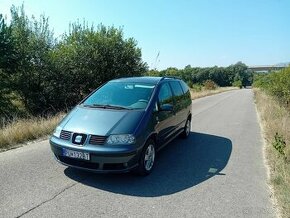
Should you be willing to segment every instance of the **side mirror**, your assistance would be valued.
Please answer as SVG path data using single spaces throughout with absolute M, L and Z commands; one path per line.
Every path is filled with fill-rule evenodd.
M 173 105 L 171 104 L 164 104 L 160 106 L 160 111 L 173 111 Z

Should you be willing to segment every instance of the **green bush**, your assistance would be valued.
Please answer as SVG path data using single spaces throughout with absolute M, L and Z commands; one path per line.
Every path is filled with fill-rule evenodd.
M 272 144 L 275 149 L 281 154 L 284 156 L 285 156 L 285 153 L 286 143 L 282 135 L 281 135 L 276 132 L 275 137 L 274 135 L 274 140 Z
M 238 80 L 237 80 L 233 82 L 232 86 L 242 88 L 242 81 Z
M 275 97 L 281 103 L 289 108 L 290 104 L 290 67 L 289 67 L 279 71 L 266 74 L 259 74 L 255 75 L 254 80 L 254 86 L 257 87 L 261 88 L 267 92 L 269 94 Z

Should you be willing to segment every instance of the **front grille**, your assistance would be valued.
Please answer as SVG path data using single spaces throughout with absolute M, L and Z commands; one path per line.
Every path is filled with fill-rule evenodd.
M 66 140 L 70 140 L 71 138 L 72 132 L 67 131 L 63 130 L 62 129 L 60 136 L 61 139 Z
M 90 138 L 89 143 L 93 145 L 101 145 L 105 144 L 105 142 L 107 138 L 106 136 L 91 135 Z

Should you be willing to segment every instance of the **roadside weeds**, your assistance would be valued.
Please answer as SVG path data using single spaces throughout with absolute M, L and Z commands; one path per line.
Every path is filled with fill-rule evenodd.
M 12 122 L 6 125 L 0 129 L 0 152 L 10 149 L 16 148 L 21 146 L 21 143 L 25 143 L 25 142 L 38 139 L 46 136 L 52 133 L 52 132 L 58 123 L 64 115 L 63 113 L 59 113 L 59 114 L 45 118 L 41 117 L 37 117 L 29 119 L 20 119 Z
M 274 204 L 278 209 L 278 217 L 289 218 L 290 212 L 290 131 L 289 133 L 290 125 L 290 112 L 286 110 L 283 106 L 279 105 L 278 101 L 273 98 L 262 91 L 258 89 L 254 89 L 256 105 L 261 124 L 264 141 L 264 147 L 265 161 L 267 165 L 269 170 L 268 172 L 270 189 L 275 194 L 272 197 Z M 276 142 L 276 135 L 278 134 L 282 137 L 286 144 L 286 146 L 284 149 L 284 155 L 278 152 L 278 150 L 273 147 Z

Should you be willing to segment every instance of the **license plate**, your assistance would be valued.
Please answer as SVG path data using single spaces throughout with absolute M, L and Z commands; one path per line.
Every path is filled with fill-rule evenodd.
M 64 156 L 72 158 L 87 160 L 90 160 L 90 157 L 89 153 L 76 151 L 71 150 L 63 148 L 63 156 Z

